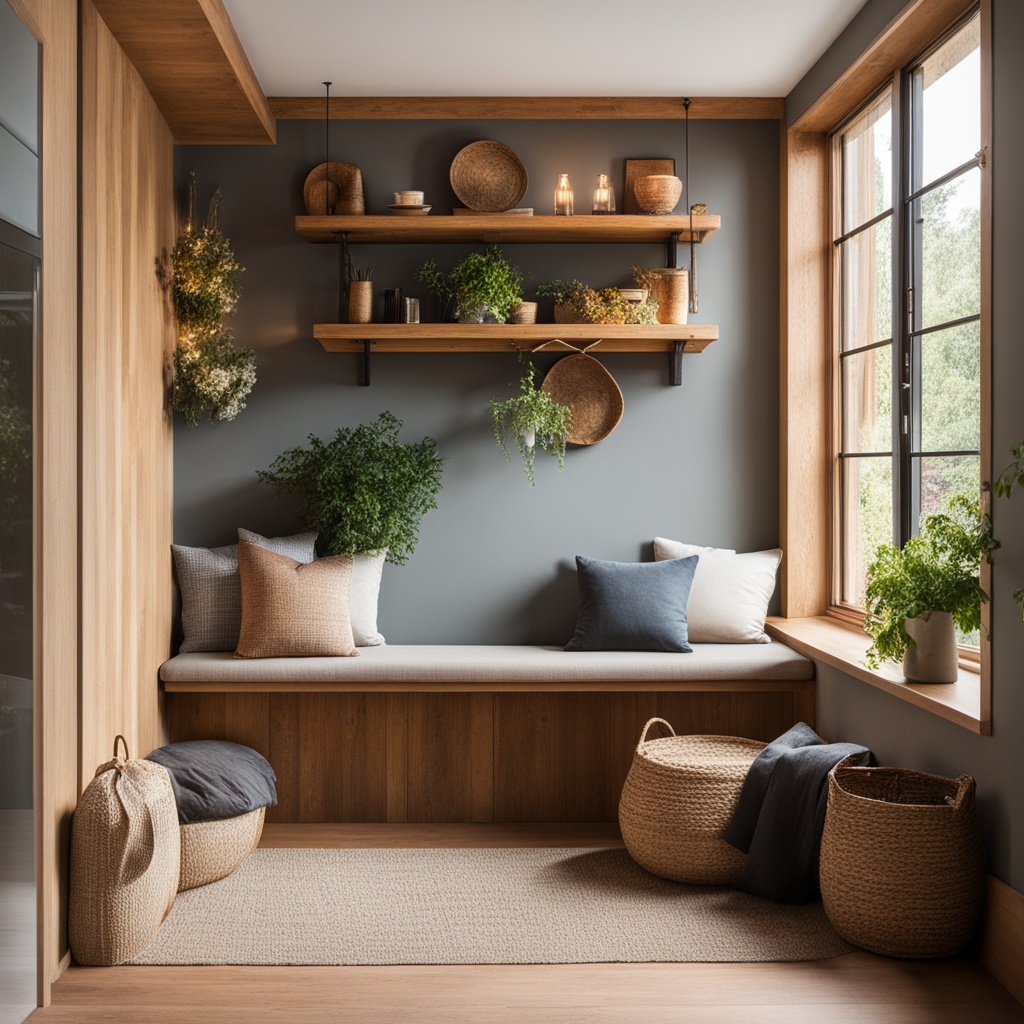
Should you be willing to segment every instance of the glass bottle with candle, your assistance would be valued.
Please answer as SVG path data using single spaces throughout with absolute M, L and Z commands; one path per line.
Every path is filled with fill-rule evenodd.
M 592 214 L 613 214 L 615 210 L 615 200 L 614 191 L 609 183 L 607 174 L 598 174 L 597 179 L 597 184 L 593 191 L 592 198 Z
M 573 191 L 571 187 L 567 173 L 563 173 L 559 175 L 559 180 L 554 192 L 554 215 L 560 215 L 569 216 L 573 215 Z

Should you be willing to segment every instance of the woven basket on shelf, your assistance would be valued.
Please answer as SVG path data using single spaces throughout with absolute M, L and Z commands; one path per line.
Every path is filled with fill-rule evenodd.
M 619 821 L 624 843 L 632 858 L 648 871 L 674 881 L 707 884 L 733 883 L 745 860 L 745 855 L 720 838 L 733 815 L 749 767 L 765 744 L 740 737 L 691 735 L 646 740 L 647 732 L 655 722 L 673 728 L 660 717 L 648 721 L 641 735 L 619 804 Z
M 669 214 L 673 212 L 682 194 L 682 181 L 674 175 L 656 174 L 641 177 L 634 183 L 634 192 L 637 203 L 642 211 L 652 214 Z
M 846 767 L 843 761 L 830 772 L 828 804 L 821 849 L 820 880 L 825 912 L 836 931 L 850 942 L 878 954 L 905 958 L 927 958 L 954 955 L 966 945 L 976 924 L 984 896 L 985 877 L 980 835 L 975 812 L 975 781 L 966 774 L 953 779 L 897 768 Z
M 303 194 L 304 203 L 309 215 L 361 215 L 365 213 L 365 206 L 361 170 L 358 166 L 347 162 L 332 161 L 328 163 L 322 163 L 309 172 L 304 183 Z
M 450 182 L 457 197 L 469 209 L 476 212 L 501 213 L 516 207 L 525 194 L 528 186 L 528 175 L 524 163 L 511 148 L 495 140 L 481 140 L 463 147 L 455 157 L 450 168 Z
M 250 812 L 229 818 L 191 822 L 181 825 L 181 867 L 178 888 L 179 892 L 205 885 L 225 877 L 235 871 L 256 848 L 262 833 L 266 808 L 261 807 Z
M 590 322 L 577 313 L 573 307 L 565 303 L 556 303 L 554 306 L 554 323 L 565 325 L 572 324 L 582 324 Z
M 682 325 L 687 323 L 689 299 L 689 268 L 658 268 L 650 270 L 651 279 L 650 296 L 658 302 L 656 316 L 659 323 L 666 324 Z

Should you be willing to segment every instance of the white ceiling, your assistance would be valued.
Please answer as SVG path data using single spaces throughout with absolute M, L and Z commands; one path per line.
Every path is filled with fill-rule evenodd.
M 382 3 L 329 0 L 223 0 L 264 92 L 269 96 L 323 95 L 323 80 L 333 80 L 332 95 L 377 96 L 533 95 L 624 96 L 786 96 L 857 12 L 865 0 L 641 0 L 635 4 L 605 0 L 427 0 L 392 0 Z

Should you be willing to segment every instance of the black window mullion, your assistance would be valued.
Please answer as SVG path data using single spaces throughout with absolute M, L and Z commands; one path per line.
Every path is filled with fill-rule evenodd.
M 905 129 L 909 107 L 907 75 L 898 75 L 894 81 L 892 158 L 893 204 L 900 214 L 894 218 L 892 285 L 893 304 L 892 315 L 894 338 L 892 358 L 892 381 L 896 393 L 893 397 L 893 535 L 895 544 L 902 546 L 908 535 L 909 516 L 905 512 L 905 496 L 911 494 L 909 440 L 903 425 L 909 421 L 909 371 L 907 301 L 910 285 L 906 255 L 909 231 L 907 211 L 902 199 L 908 192 L 910 170 L 908 162 L 909 149 Z

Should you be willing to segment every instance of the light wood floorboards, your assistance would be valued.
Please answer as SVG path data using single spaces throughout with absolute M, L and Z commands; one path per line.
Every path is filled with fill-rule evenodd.
M 929 963 L 890 960 L 860 952 L 826 961 L 785 964 L 619 964 L 511 966 L 70 968 L 53 988 L 53 1006 L 33 1013 L 31 1023 L 90 1024 L 115 1020 L 124 1024 L 193 1024 L 197 1021 L 231 1024 L 317 1024 L 331 1020 L 355 1024 L 617 1024 L 907 1024 L 1024 1024 L 1024 1009 L 971 958 Z M 268 825 L 262 846 L 609 846 L 621 843 L 613 825 L 424 825 Z

